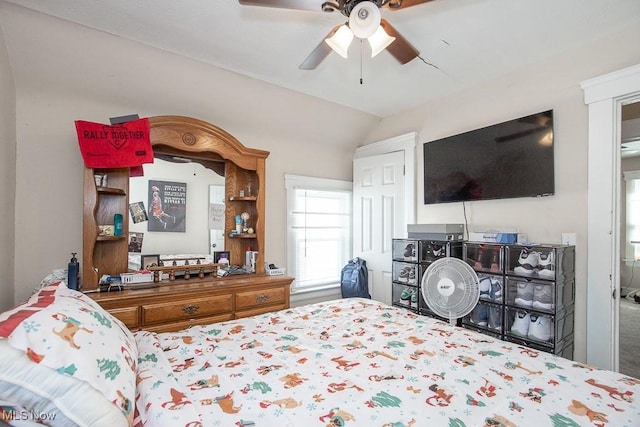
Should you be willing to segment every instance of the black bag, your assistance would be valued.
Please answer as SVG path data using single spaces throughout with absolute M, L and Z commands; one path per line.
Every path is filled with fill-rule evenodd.
M 368 271 L 366 265 L 366 261 L 360 258 L 354 258 L 347 263 L 343 268 L 341 272 L 341 288 L 342 298 L 359 297 L 371 299 L 371 296 L 368 291 Z

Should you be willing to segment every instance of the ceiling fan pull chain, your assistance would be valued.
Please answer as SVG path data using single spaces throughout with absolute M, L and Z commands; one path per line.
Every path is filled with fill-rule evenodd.
M 363 57 L 362 50 L 362 39 L 360 39 L 360 83 L 362 86 L 363 82 L 363 78 L 362 61 L 362 55 Z

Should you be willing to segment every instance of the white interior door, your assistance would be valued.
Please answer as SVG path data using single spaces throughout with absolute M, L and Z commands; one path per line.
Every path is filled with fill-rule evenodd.
M 392 238 L 406 236 L 405 191 L 405 178 L 404 174 L 405 156 L 404 150 L 389 153 L 354 159 L 353 197 L 354 203 L 354 240 L 354 255 L 363 258 L 367 262 L 369 281 L 369 292 L 373 299 L 389 304 L 393 301 L 391 296 Z

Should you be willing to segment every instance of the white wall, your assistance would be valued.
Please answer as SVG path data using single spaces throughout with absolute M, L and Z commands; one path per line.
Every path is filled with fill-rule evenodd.
M 15 214 L 14 205 L 15 199 L 16 161 L 16 117 L 15 108 L 16 98 L 13 77 L 8 55 L 4 41 L 4 35 L 0 27 L 0 176 L 0 216 L 3 225 L 0 229 L 0 276 L 0 312 L 10 308 L 14 302 L 14 253 L 13 249 L 15 242 Z
M 190 116 L 207 121 L 226 130 L 246 146 L 271 151 L 266 168 L 266 258 L 277 264 L 285 265 L 285 207 L 284 173 L 351 180 L 351 153 L 378 119 L 373 116 L 280 88 L 178 56 L 4 3 L 0 1 L 0 23 L 16 80 L 17 128 L 16 195 L 15 210 L 19 216 L 15 229 L 16 300 L 23 300 L 47 273 L 56 268 L 66 266 L 70 252 L 82 252 L 82 181 L 83 167 L 73 123 L 78 119 L 107 123 L 109 117 L 137 113 L 142 117 L 171 114 Z M 12 244 L 3 247 L 13 253 Z
M 563 231 L 577 233 L 576 257 L 576 284 L 575 359 L 586 360 L 586 333 L 587 179 L 587 135 L 588 113 L 579 84 L 583 80 L 626 67 L 640 62 L 640 46 L 628 40 L 640 40 L 640 28 L 628 28 L 596 43 L 556 56 L 470 90 L 435 101 L 416 109 L 383 120 L 368 139 L 374 141 L 414 130 L 419 132 L 419 145 L 417 149 L 417 218 L 420 223 L 468 223 L 471 230 L 485 226 L 511 226 L 528 235 L 530 241 L 544 243 L 560 243 Z M 422 143 L 549 109 L 554 109 L 555 195 L 550 197 L 466 202 L 466 220 L 462 203 L 457 203 L 427 206 L 423 204 L 423 162 Z

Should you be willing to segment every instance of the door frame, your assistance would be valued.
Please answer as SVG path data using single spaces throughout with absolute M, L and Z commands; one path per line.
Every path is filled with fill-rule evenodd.
M 417 132 L 411 132 L 394 137 L 358 147 L 355 151 L 353 158 L 360 158 L 400 151 L 404 151 L 405 159 L 405 168 L 404 172 L 405 188 L 405 201 L 406 205 L 405 214 L 405 224 L 411 224 L 415 223 L 416 213 L 416 178 L 415 174 L 416 168 L 416 158 Z M 399 238 L 406 237 L 406 229 L 403 236 L 395 236 Z
M 618 308 L 620 284 L 620 247 L 619 243 L 621 174 L 620 146 L 621 136 L 621 111 L 623 105 L 640 100 L 640 64 L 581 82 L 584 93 L 584 101 L 588 106 L 589 119 L 588 158 L 588 193 L 587 302 L 587 363 L 605 369 L 618 370 L 618 333 L 619 317 Z

